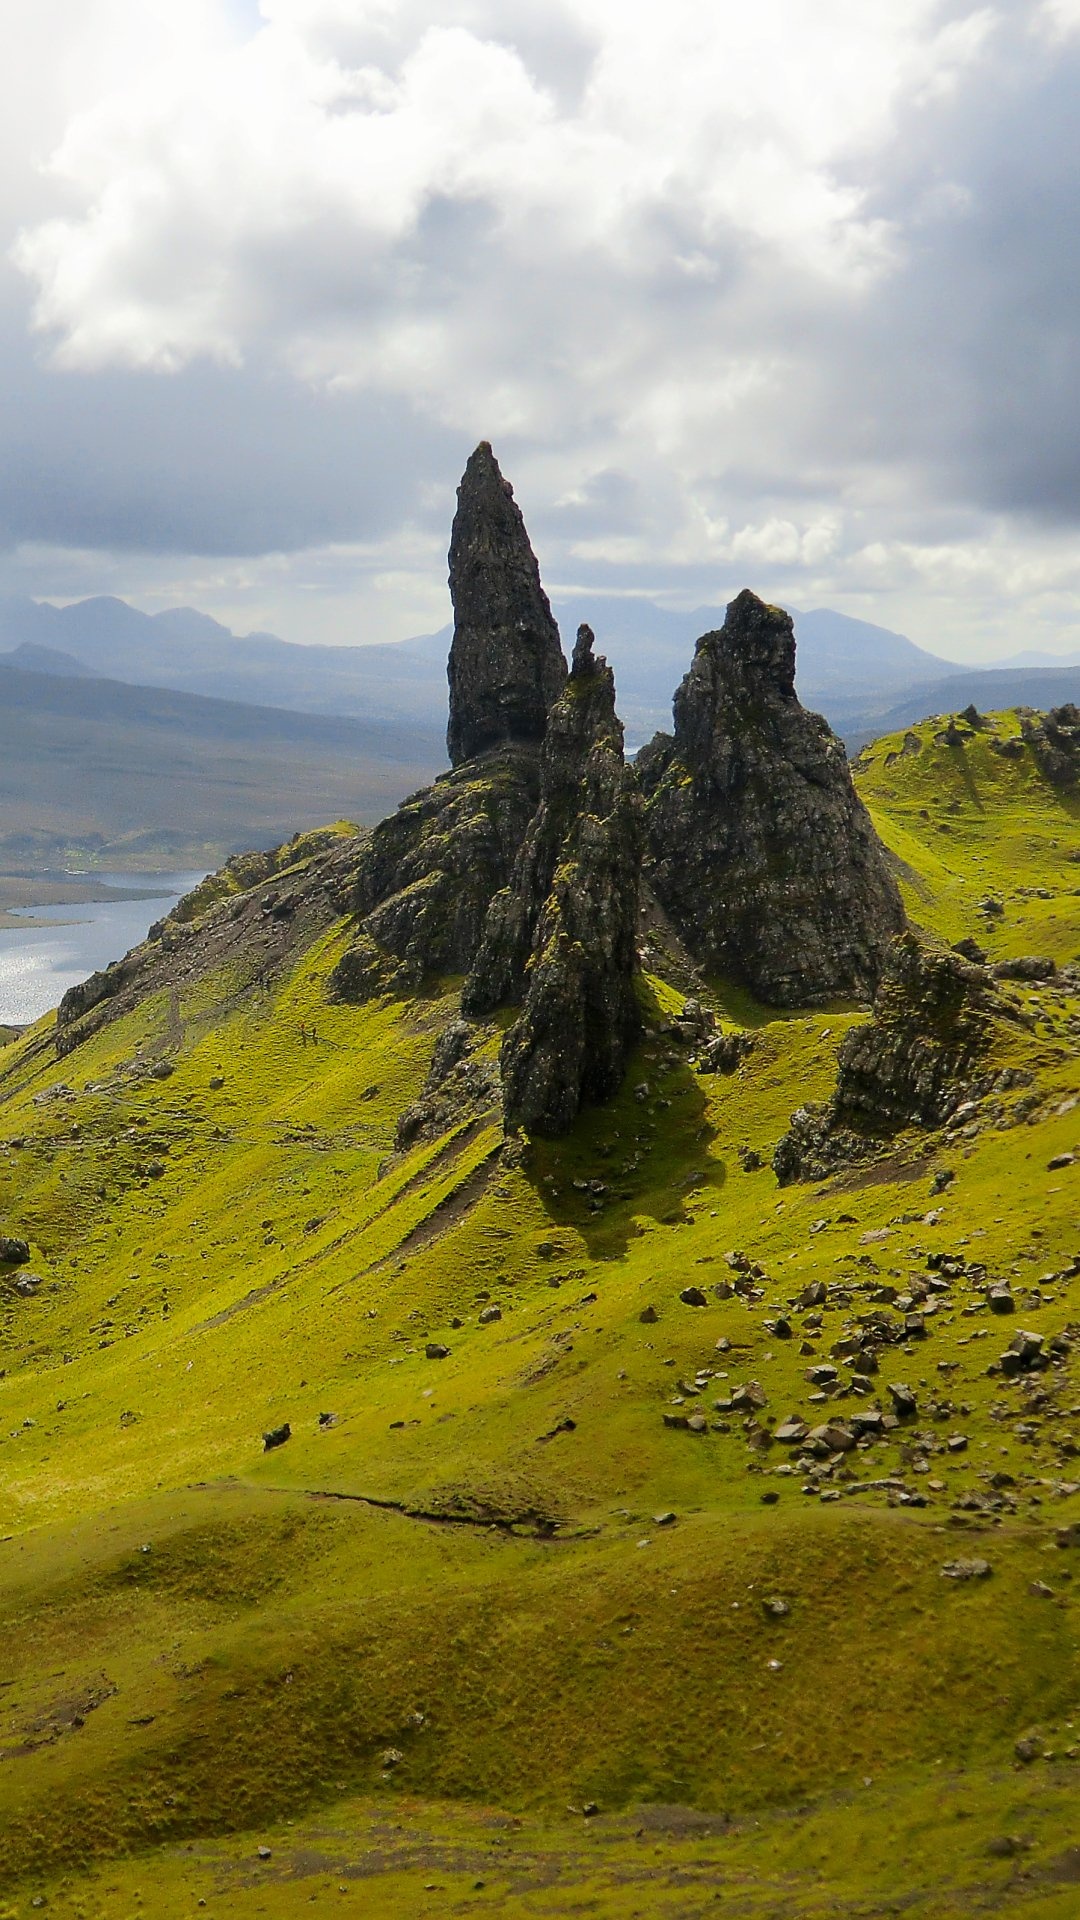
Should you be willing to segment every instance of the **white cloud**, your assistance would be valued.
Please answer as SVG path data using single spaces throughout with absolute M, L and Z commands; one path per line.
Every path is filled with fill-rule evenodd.
M 552 576 L 571 559 L 597 590 L 622 581 L 712 599 L 745 579 L 803 605 L 828 599 L 911 626 L 933 646 L 927 608 L 957 631 L 1011 617 L 1022 582 L 1046 624 L 1080 597 L 1063 536 L 1034 532 L 1021 516 L 1080 514 L 1069 342 L 1077 333 L 1068 239 L 1075 227 L 1058 70 L 1072 57 L 1080 0 L 874 0 L 545 0 L 49 0 L 0 18 L 0 205 L 32 314 L 55 465 L 3 515 L 68 550 L 127 540 L 132 551 L 227 556 L 190 572 L 193 597 L 226 578 L 230 555 L 266 555 L 219 593 L 259 595 L 260 619 L 317 591 L 345 624 L 350 567 L 365 606 L 418 608 L 442 582 L 409 591 L 442 536 L 457 459 L 483 433 L 499 442 Z M 100 396 L 75 435 L 57 393 Z M 111 482 L 87 484 L 99 444 Z M 150 420 L 165 422 L 156 473 Z
M 983 12 L 938 29 L 936 0 L 761 0 L 753 9 L 731 0 L 703 9 L 698 0 L 568 0 L 551 11 L 543 69 L 580 68 L 581 87 L 569 106 L 530 66 L 533 6 L 378 0 L 264 0 L 262 28 L 244 39 L 225 0 L 170 4 L 91 0 L 86 9 L 124 58 L 91 66 L 84 105 L 73 113 L 49 169 L 74 209 L 25 230 L 14 255 L 37 289 L 36 319 L 65 367 L 146 366 L 171 370 L 200 355 L 233 362 L 266 343 L 303 377 L 419 388 L 463 379 L 468 410 L 504 381 L 476 306 L 496 301 L 512 358 L 533 346 L 533 305 L 515 312 L 516 277 L 559 276 L 566 297 L 559 320 L 560 365 L 529 367 L 539 415 L 574 392 L 573 359 L 591 360 L 592 328 L 574 300 L 575 282 L 595 301 L 595 280 L 605 278 L 601 311 L 694 263 L 693 273 L 716 282 L 736 245 L 766 250 L 794 274 L 849 288 L 885 269 L 890 235 L 836 171 L 847 157 L 886 136 L 899 102 L 975 58 Z M 445 225 L 456 215 L 467 229 L 459 251 L 433 262 L 424 224 Z M 660 326 L 639 347 L 655 356 Z

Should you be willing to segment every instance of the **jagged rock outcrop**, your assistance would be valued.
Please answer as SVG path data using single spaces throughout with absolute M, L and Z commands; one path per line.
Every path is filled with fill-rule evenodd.
M 1080 782 L 1080 708 L 1070 703 L 1041 715 L 1025 713 L 1021 719 L 1022 739 L 1030 748 L 1041 772 L 1052 785 L 1069 788 Z
M 395 1144 L 401 1151 L 422 1139 L 437 1139 L 451 1129 L 497 1116 L 500 1098 L 500 1079 L 495 1058 L 478 1056 L 478 1045 L 485 1037 L 482 1030 L 460 1019 L 443 1030 L 436 1042 L 429 1070 L 418 1100 L 400 1115 L 395 1132 Z
M 540 804 L 527 833 L 508 888 L 492 901 L 481 946 L 463 994 L 463 1008 L 474 1015 L 520 999 L 522 1010 L 504 1040 L 501 1057 L 506 1124 L 549 1135 L 567 1130 L 583 1102 L 605 1099 L 618 1089 L 639 1020 L 635 988 L 638 887 L 642 850 L 641 809 L 633 778 L 623 760 L 623 731 L 614 711 L 614 680 L 604 658 L 594 656 L 591 630 L 580 628 L 569 683 L 550 714 L 542 756 Z
M 456 623 L 448 664 L 449 696 L 448 755 L 454 767 L 506 742 L 540 743 L 545 734 L 548 711 L 566 683 L 566 667 L 558 632 L 518 505 L 488 443 L 482 442 L 471 456 L 460 485 L 449 550 L 449 576 Z
M 953 950 L 928 946 L 910 931 L 892 943 L 870 1021 L 850 1032 L 839 1051 L 837 1084 L 828 1104 L 799 1108 L 775 1152 L 772 1165 L 781 1184 L 823 1177 L 851 1161 L 866 1157 L 902 1130 L 915 1126 L 929 1129 L 943 1125 L 959 1105 L 979 1091 L 979 1075 L 993 1037 L 995 1021 L 1009 1016 L 1009 1009 L 994 989 L 990 973 Z
M 354 940 L 335 971 L 334 988 L 346 999 L 361 999 L 386 990 L 416 990 L 426 975 L 466 973 L 476 955 L 492 896 L 505 886 L 540 795 L 539 755 L 534 748 L 506 747 L 455 770 L 410 799 L 374 829 L 358 867 L 351 905 L 359 923 Z
M 466 973 L 476 957 L 491 899 L 506 887 L 540 796 L 540 749 L 551 706 L 566 684 L 566 667 L 558 635 L 521 514 L 488 444 L 483 442 L 470 458 L 460 486 L 449 555 L 456 628 L 449 658 L 450 706 L 448 745 L 453 770 L 407 801 L 374 829 L 360 865 L 351 904 L 358 923 L 355 940 L 335 972 L 334 987 L 344 998 L 359 999 L 384 990 L 416 990 L 426 975 Z
M 904 909 L 883 848 L 853 785 L 843 746 L 822 718 L 803 709 L 794 691 L 795 643 L 790 616 L 745 590 L 729 607 L 723 628 L 700 639 L 691 668 L 674 698 L 674 737 L 660 734 L 637 756 L 637 774 L 647 799 L 647 879 L 692 956 L 707 972 L 725 974 L 773 1005 L 811 1004 L 839 996 L 869 997 L 878 984 L 889 943 L 905 925 Z

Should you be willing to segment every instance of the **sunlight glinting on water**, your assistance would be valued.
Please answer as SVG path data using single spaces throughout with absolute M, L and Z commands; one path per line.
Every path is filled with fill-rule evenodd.
M 33 906 L 20 910 L 36 921 L 52 924 L 0 930 L 0 1024 L 28 1025 L 56 1006 L 68 989 L 123 955 L 144 938 L 149 928 L 203 877 L 201 872 L 97 875 L 93 878 L 127 889 L 142 887 L 161 889 L 144 898 L 58 906 Z

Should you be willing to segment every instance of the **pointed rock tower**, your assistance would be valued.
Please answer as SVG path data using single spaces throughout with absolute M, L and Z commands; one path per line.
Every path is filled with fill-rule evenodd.
M 728 608 L 724 627 L 699 639 L 694 660 L 674 699 L 675 736 L 659 735 L 637 758 L 637 772 L 647 799 L 647 878 L 692 955 L 705 970 L 737 980 L 766 1002 L 779 1005 L 810 1004 L 841 996 L 869 999 L 879 982 L 890 941 L 906 925 L 903 906 L 883 848 L 853 785 L 844 748 L 822 718 L 804 710 L 795 693 L 795 642 L 791 617 L 745 590 Z
M 454 635 L 448 663 L 449 697 L 448 754 L 454 768 L 504 742 L 538 743 L 544 738 L 549 710 L 566 682 L 566 667 L 558 633 L 520 510 L 487 442 L 482 442 L 469 459 L 460 485 L 449 550 L 449 578 L 455 616 Z
M 566 662 L 520 511 L 487 442 L 471 455 L 459 489 L 449 557 L 456 629 L 449 659 L 450 705 L 448 748 L 453 770 L 376 825 L 359 866 L 352 904 L 356 920 L 355 940 L 335 971 L 335 985 L 344 998 L 362 999 L 385 989 L 413 990 L 429 975 L 468 972 L 477 954 L 490 902 L 507 883 L 539 799 L 541 746 L 550 707 L 566 684 Z
M 615 714 L 613 675 L 604 658 L 593 656 L 593 634 L 584 626 L 579 629 L 569 683 L 550 713 L 542 756 L 540 802 L 517 859 L 509 886 L 492 901 L 479 954 L 462 996 L 466 1013 L 483 1014 L 506 1002 L 521 1001 L 521 1012 L 505 1038 L 500 1056 L 506 1124 L 546 1135 L 566 1132 L 584 1101 L 602 1100 L 618 1090 L 639 1019 L 634 983 L 642 839 L 640 798 L 623 757 L 623 729 Z

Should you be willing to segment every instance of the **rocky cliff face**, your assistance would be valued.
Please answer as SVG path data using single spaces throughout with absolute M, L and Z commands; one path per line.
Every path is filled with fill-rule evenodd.
M 869 997 L 878 983 L 889 942 L 906 923 L 900 897 L 872 824 L 854 789 L 844 750 L 823 719 L 804 710 L 794 692 L 795 644 L 790 616 L 745 591 L 729 606 L 724 628 L 704 636 L 674 702 L 674 736 L 659 735 L 638 757 L 637 772 L 647 799 L 647 874 L 654 891 L 692 955 L 705 970 L 735 978 L 767 1002 L 780 1005 L 811 1004 L 837 996 Z
M 1008 1013 L 986 969 L 949 950 L 925 945 L 910 931 L 892 945 L 870 1021 L 850 1033 L 839 1051 L 837 1087 L 826 1106 L 800 1108 L 774 1154 L 774 1168 L 782 1185 L 801 1178 L 820 1178 L 839 1167 L 875 1151 L 884 1142 L 910 1126 L 933 1128 L 943 1125 L 962 1102 L 979 1090 L 978 1076 L 993 1036 L 994 1021 Z
M 593 655 L 593 634 L 580 628 L 569 683 L 550 713 L 541 763 L 540 803 L 525 837 L 509 886 L 492 901 L 480 949 L 463 994 L 464 1011 L 481 1015 L 506 1002 L 521 1002 L 521 1012 L 504 1040 L 501 1058 L 506 1123 L 549 1135 L 567 1130 L 584 1100 L 602 1100 L 618 1089 L 638 1023 L 635 943 L 642 844 L 640 799 L 623 758 L 623 731 L 614 711 L 614 680 L 606 661 Z
M 539 797 L 539 756 L 535 749 L 508 746 L 455 770 L 412 798 L 374 829 L 359 864 L 351 905 L 357 919 L 356 936 L 334 975 L 337 989 L 345 998 L 362 998 L 388 989 L 414 991 L 427 975 L 465 973 L 471 966 L 479 945 L 491 897 L 504 887 Z
M 499 744 L 510 742 L 540 743 L 546 730 L 548 711 L 566 683 L 566 667 L 558 633 L 521 514 L 489 444 L 484 441 L 471 456 L 461 482 L 449 551 L 449 576 L 456 623 L 448 665 L 449 697 L 448 755 L 454 768 Z

